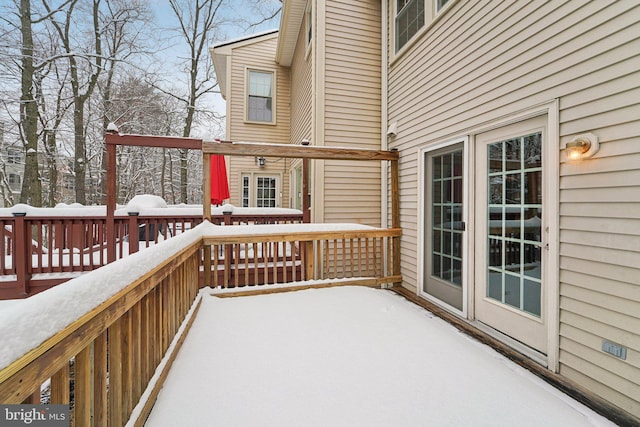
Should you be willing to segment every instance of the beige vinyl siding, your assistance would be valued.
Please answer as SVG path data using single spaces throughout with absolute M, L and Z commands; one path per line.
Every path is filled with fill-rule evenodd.
M 298 35 L 298 39 L 291 66 L 291 144 L 298 144 L 305 139 L 311 140 L 312 132 L 312 73 L 311 54 L 307 55 L 306 40 L 304 31 L 300 31 Z
M 560 260 L 560 373 L 640 418 L 640 256 L 640 78 L 640 6 L 631 1 L 504 1 L 495 2 L 455 2 L 410 48 L 391 62 L 389 80 L 389 122 L 398 121 L 398 135 L 390 146 L 401 150 L 400 178 L 402 241 L 402 272 L 407 288 L 416 288 L 416 261 L 419 238 L 416 234 L 419 175 L 417 150 L 427 144 L 465 135 L 518 112 L 558 98 L 560 141 L 553 141 L 550 149 L 559 150 L 575 135 L 590 132 L 600 137 L 601 148 L 595 158 L 576 163 L 564 163 L 564 154 L 560 153 Z M 603 338 L 628 347 L 627 360 L 623 361 L 600 351 Z
M 372 0 L 362 1 L 335 0 L 326 3 L 325 23 L 326 27 L 324 77 L 324 114 L 323 121 L 324 145 L 380 149 L 381 109 L 381 2 Z M 324 192 L 323 217 L 325 222 L 354 222 L 377 226 L 381 224 L 380 163 L 374 162 L 324 161 L 323 187 Z
M 279 66 L 274 61 L 277 42 L 277 37 L 267 39 L 237 47 L 232 50 L 230 75 L 231 87 L 226 101 L 230 103 L 229 130 L 228 137 L 233 141 L 263 142 L 274 143 L 290 143 L 290 69 Z M 276 110 L 276 125 L 249 123 L 245 122 L 245 81 L 247 68 L 274 71 L 277 79 L 275 96 Z M 282 192 L 281 207 L 289 207 L 289 183 L 289 160 L 267 159 L 266 168 L 257 168 L 254 157 L 229 157 L 229 179 L 231 199 L 232 204 L 241 206 L 241 183 L 240 178 L 242 173 L 248 171 L 267 174 L 277 173 L 282 174 L 281 188 Z

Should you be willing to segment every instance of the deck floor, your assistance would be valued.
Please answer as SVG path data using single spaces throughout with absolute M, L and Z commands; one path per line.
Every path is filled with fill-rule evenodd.
M 388 291 L 357 287 L 342 287 L 236 298 L 219 298 L 206 294 L 193 325 L 171 369 L 147 422 L 147 426 L 519 426 L 610 426 L 614 425 L 484 345 L 467 336 L 427 311 Z

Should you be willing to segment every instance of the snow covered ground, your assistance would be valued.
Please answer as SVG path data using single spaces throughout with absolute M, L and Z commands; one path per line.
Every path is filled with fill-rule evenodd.
M 217 298 L 207 289 L 199 313 L 168 376 L 146 425 L 151 427 L 166 426 L 525 426 L 613 426 L 610 422 L 542 381 L 530 373 L 421 308 L 388 291 L 357 287 L 342 287 L 238 298 Z

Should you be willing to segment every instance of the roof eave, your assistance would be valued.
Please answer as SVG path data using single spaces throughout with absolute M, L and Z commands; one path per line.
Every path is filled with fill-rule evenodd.
M 306 4 L 306 0 L 284 0 L 283 2 L 279 32 L 279 36 L 275 59 L 277 63 L 283 66 L 290 66 L 292 61 L 301 24 L 303 20 Z

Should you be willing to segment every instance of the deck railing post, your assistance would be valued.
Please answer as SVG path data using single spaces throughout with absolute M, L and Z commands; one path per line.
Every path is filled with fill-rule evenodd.
M 129 248 L 129 255 L 138 252 L 139 248 L 139 229 L 138 220 L 139 212 L 128 212 L 129 218 L 128 228 L 129 228 L 128 238 Z
M 305 241 L 303 250 L 305 251 L 303 257 L 305 264 L 304 269 L 305 267 L 305 276 L 303 280 L 314 280 L 314 241 Z
M 223 253 L 224 261 L 224 267 L 225 271 L 224 275 L 225 279 L 223 285 L 224 288 L 228 287 L 232 277 L 233 273 L 231 269 L 232 262 L 233 258 L 233 246 L 229 244 L 224 246 L 224 255 Z M 233 225 L 232 218 L 232 211 L 223 211 L 224 221 L 224 226 Z
M 225 226 L 232 225 L 233 225 L 232 214 L 234 212 L 230 211 L 223 211 L 224 223 Z
M 30 251 L 31 247 L 29 236 L 27 234 L 27 227 L 25 219 L 26 215 L 26 212 L 14 212 L 13 215 L 15 217 L 14 228 L 14 241 L 15 247 L 13 259 L 18 288 L 18 294 L 22 296 L 28 295 L 29 291 L 28 261 L 31 255 L 28 251 Z
M 310 159 L 302 159 L 302 203 L 303 219 L 303 223 L 311 223 L 310 199 L 309 182 L 309 177 Z

